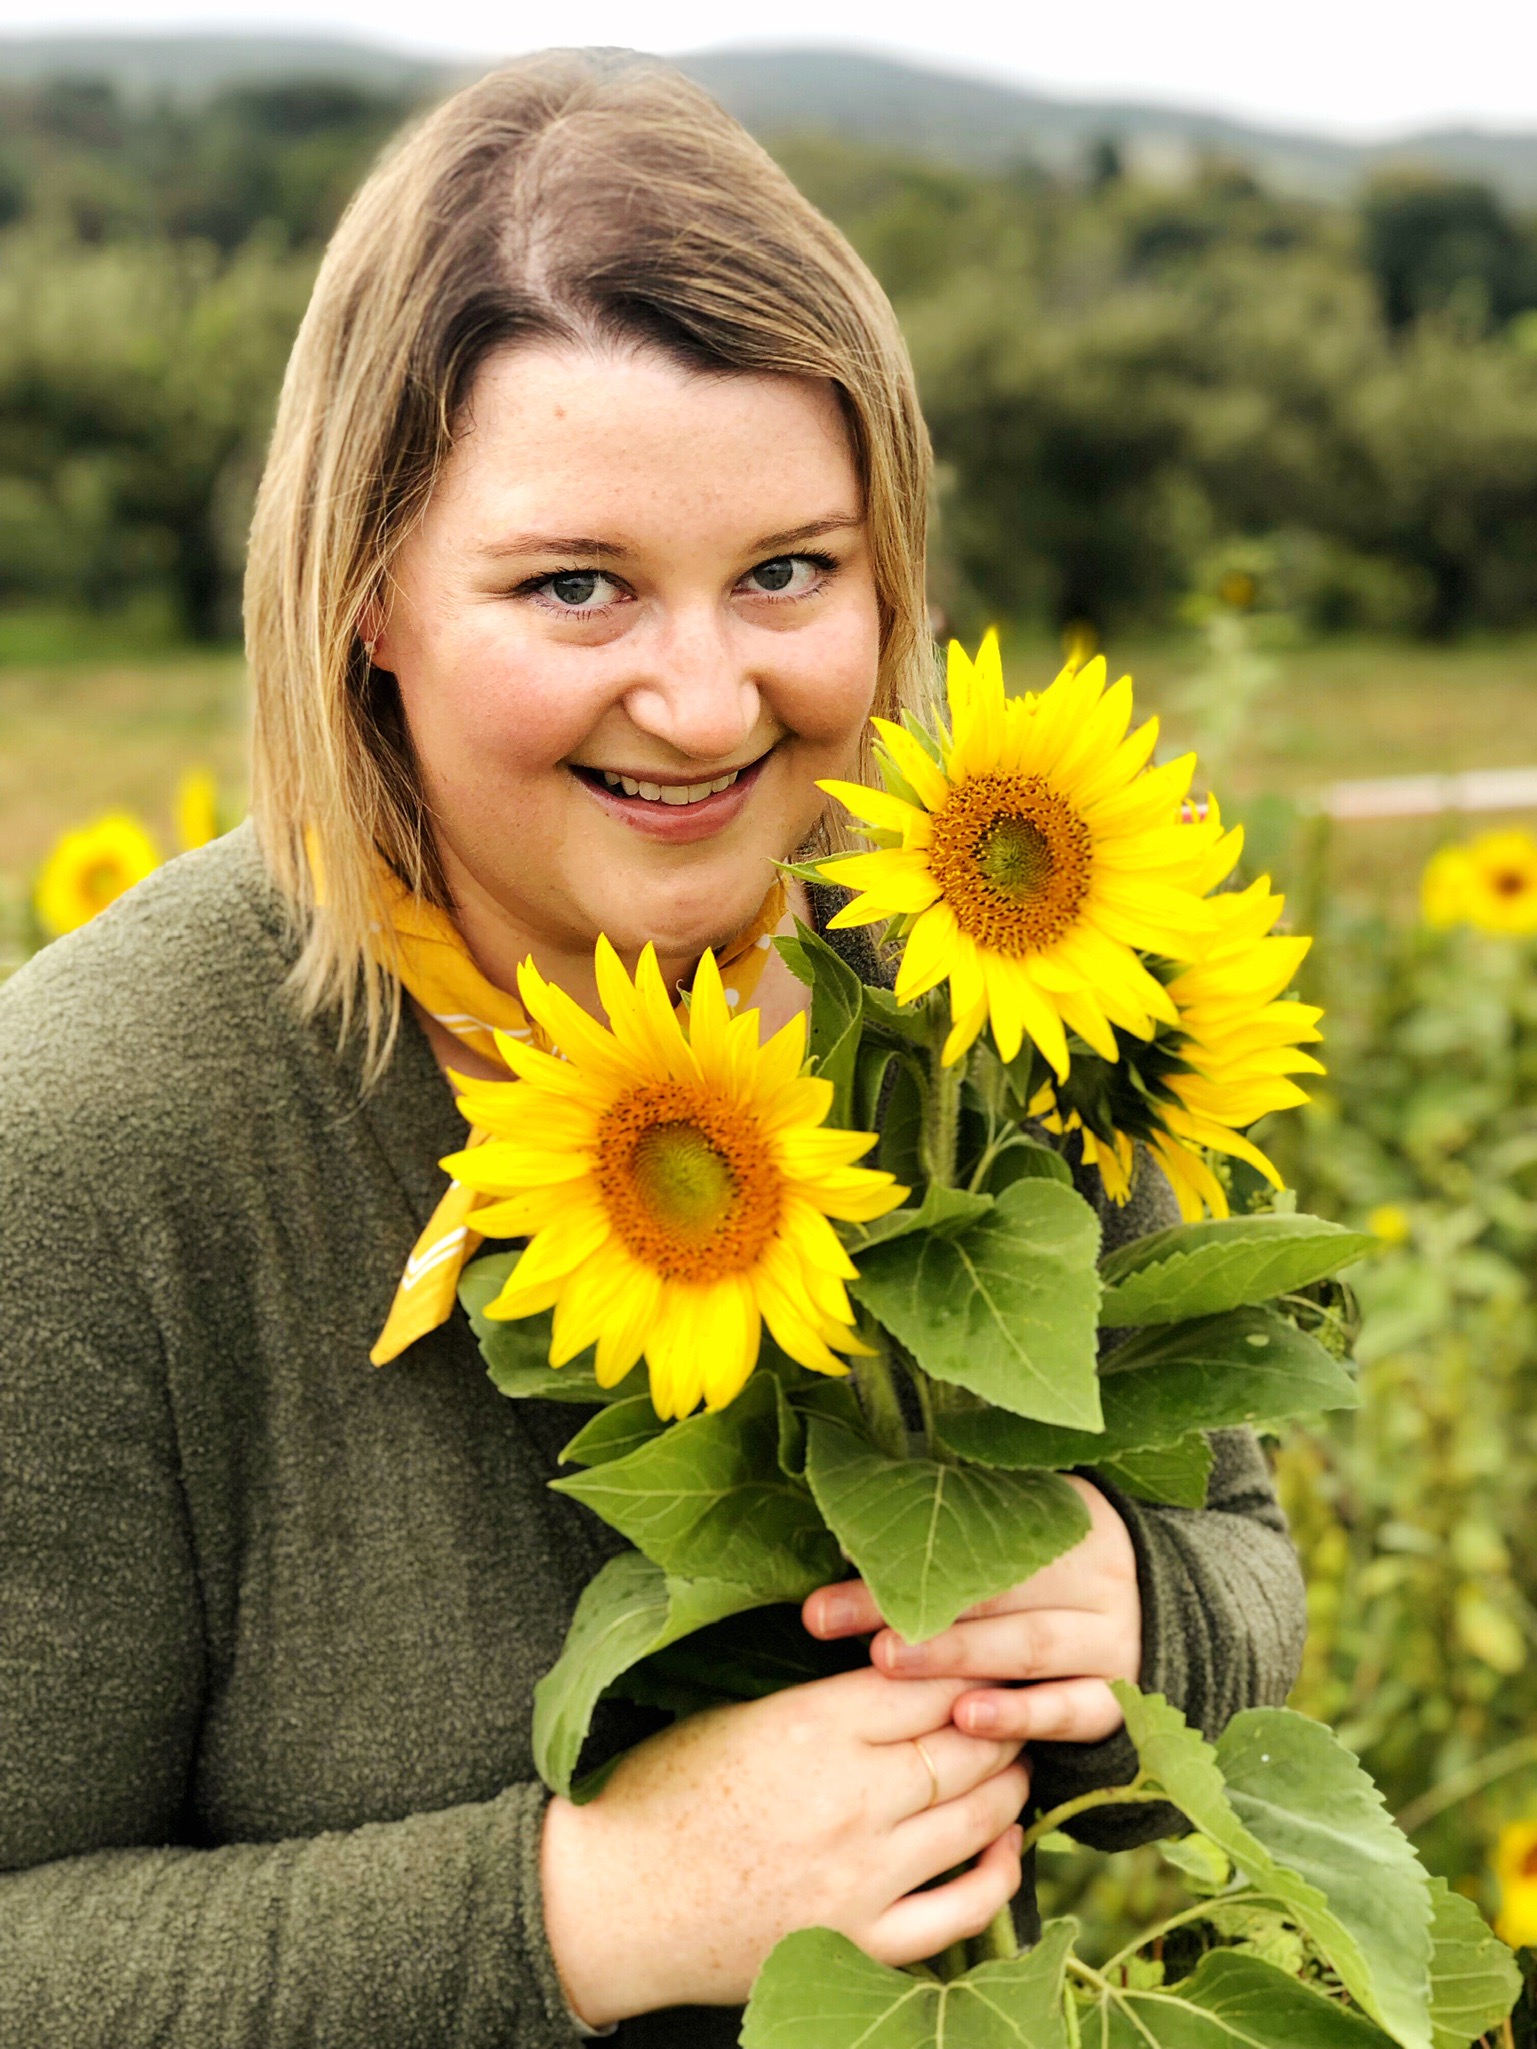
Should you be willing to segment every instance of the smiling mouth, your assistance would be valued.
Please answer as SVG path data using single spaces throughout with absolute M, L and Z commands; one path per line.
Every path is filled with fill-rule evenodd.
M 716 777 L 684 783 L 666 783 L 630 776 L 622 772 L 571 763 L 572 772 L 594 787 L 602 789 L 609 795 L 661 806 L 680 808 L 697 805 L 755 775 L 767 757 L 763 756 L 756 761 Z

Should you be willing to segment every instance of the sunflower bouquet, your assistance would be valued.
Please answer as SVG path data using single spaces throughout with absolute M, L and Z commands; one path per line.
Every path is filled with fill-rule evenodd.
M 1276 933 L 1283 904 L 1264 881 L 1228 889 L 1242 837 L 1189 798 L 1194 759 L 1153 766 L 1156 722 L 1133 729 L 1130 681 L 1107 687 L 1103 662 L 1069 668 L 1040 694 L 1009 697 L 991 636 L 974 662 L 952 647 L 944 702 L 899 725 L 877 721 L 879 787 L 829 783 L 871 844 L 801 871 L 847 893 L 830 925 L 879 927 L 895 980 L 861 975 L 810 928 L 777 943 L 811 1002 L 767 1043 L 707 952 L 680 1018 L 649 948 L 631 977 L 605 941 L 596 956 L 606 1029 L 526 964 L 519 987 L 534 1035 L 497 1041 L 515 1081 L 465 1084 L 461 1105 L 482 1141 L 444 1163 L 474 1196 L 473 1231 L 527 1242 L 470 1264 L 460 1289 L 499 1389 L 588 1407 L 555 1483 L 629 1541 L 582 1595 L 563 1653 L 536 1695 L 535 1756 L 550 1787 L 579 1800 L 598 1791 L 611 1761 L 586 1756 L 598 1702 L 616 1696 L 677 1714 L 816 1678 L 847 1650 L 812 1642 L 795 1620 L 805 1596 L 854 1568 L 904 1638 L 925 1640 L 1078 1544 L 1089 1515 L 1064 1473 L 1089 1470 L 1133 1498 L 1200 1507 L 1213 1461 L 1207 1432 L 1354 1405 L 1336 1274 L 1372 1241 L 1292 1208 L 1250 1125 L 1303 1099 L 1320 1012 L 1286 995 L 1308 942 Z M 1018 1956 L 1007 1916 L 965 1954 L 893 1971 L 828 1929 L 789 1935 L 759 1975 L 741 2038 L 749 2049 L 969 2049 L 1250 2045 L 1454 2049 L 1506 2014 L 1516 1991 L 1509 1960 L 1470 1904 L 1429 1880 L 1353 1756 L 1322 1726 L 1283 1709 L 1242 1712 L 1213 1746 L 1160 1697 L 1119 1685 L 1137 1775 L 1030 1822 L 1027 1847 L 1093 1804 L 1169 1802 L 1206 1840 L 1181 1858 L 1201 1899 L 1103 1970 L 1078 1955 L 1070 1919 Z M 1164 1169 L 1185 1220 L 1102 1252 L 1101 1213 L 1132 1200 L 1148 1154 Z M 1172 1929 L 1205 1931 L 1181 1977 L 1159 1960 Z

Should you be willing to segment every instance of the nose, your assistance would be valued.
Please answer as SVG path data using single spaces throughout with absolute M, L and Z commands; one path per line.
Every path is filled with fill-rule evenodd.
M 623 706 L 632 723 L 681 753 L 702 761 L 723 761 L 739 750 L 759 725 L 763 707 L 758 684 L 744 668 L 722 621 L 697 618 L 680 621 L 656 642 L 645 673 L 633 681 L 623 694 Z

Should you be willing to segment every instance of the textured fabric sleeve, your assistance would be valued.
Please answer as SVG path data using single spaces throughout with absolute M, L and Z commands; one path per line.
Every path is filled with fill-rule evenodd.
M 492 1800 L 307 1840 L 197 1848 L 177 1843 L 204 1702 L 201 1592 L 154 1331 L 103 1215 L 113 1191 L 72 1190 L 58 1156 L 64 1144 L 8 1092 L 0 1133 L 0 2041 L 43 2049 L 409 2049 L 566 2049 L 577 2042 L 543 1934 L 538 1871 L 545 1793 L 518 1785 Z M 70 1164 L 91 1153 L 76 1134 Z
M 1260 1445 L 1248 1429 L 1211 1433 L 1214 1461 L 1204 1509 L 1191 1510 L 1134 1501 L 1089 1471 L 1126 1524 L 1137 1556 L 1143 1639 L 1141 1687 L 1164 1695 L 1210 1738 L 1244 1707 L 1283 1703 L 1300 1669 L 1305 1627 L 1305 1593 L 1300 1568 Z M 1128 1783 L 1138 1767 L 1134 1748 L 1124 1731 L 1097 1745 L 1041 1744 L 1033 1746 L 1032 1805 L 1044 1811 L 1093 1788 Z M 1146 1154 L 1140 1154 L 1130 1202 L 1122 1209 L 1107 1202 L 1096 1177 L 1075 1172 L 1075 1182 L 1100 1213 L 1106 1250 L 1180 1220 L 1168 1183 Z M 1092 1810 L 1069 1825 L 1069 1832 L 1100 1849 L 1121 1849 L 1183 1826 L 1169 1807 L 1140 1805 Z

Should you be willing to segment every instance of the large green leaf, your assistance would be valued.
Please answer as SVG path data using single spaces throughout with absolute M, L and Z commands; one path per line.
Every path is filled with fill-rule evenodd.
M 610 1693 L 681 1715 L 724 1703 L 752 1699 L 868 1665 L 868 1644 L 860 1637 L 825 1642 L 811 1636 L 802 1623 L 800 1606 L 787 1604 L 732 1615 L 654 1653 L 612 1683 Z
M 964 1231 L 994 1207 L 992 1196 L 931 1184 L 925 1190 L 921 1205 L 899 1208 L 861 1228 L 864 1235 L 850 1240 L 851 1251 L 863 1254 L 867 1248 L 928 1230 L 947 1236 Z
M 596 1702 L 621 1674 L 650 1654 L 708 1624 L 763 1603 L 748 1589 L 722 1582 L 670 1579 L 656 1564 L 637 1553 L 624 1553 L 606 1563 L 579 1599 L 560 1659 L 534 1690 L 533 1747 L 536 1767 L 547 1786 L 568 1795 Z
M 992 1209 L 959 1235 L 926 1234 L 875 1248 L 860 1257 L 860 1277 L 849 1290 L 893 1333 L 930 1377 L 960 1386 L 1015 1414 L 1092 1431 L 1100 1422 L 1096 1353 L 1098 1223 L 1091 1208 L 1076 1193 L 1052 1180 L 1029 1178 L 1001 1190 Z
M 1223 1315 L 1141 1331 L 1117 1347 L 1100 1363 L 1103 1433 L 1065 1430 L 986 1410 L 959 1411 L 940 1418 L 942 1439 L 961 1457 L 997 1466 L 1071 1468 L 1183 1441 L 1192 1432 L 1249 1424 L 1261 1428 L 1298 1415 L 1357 1405 L 1360 1397 L 1351 1374 L 1314 1339 L 1270 1309 L 1244 1308 Z
M 1197 1432 L 1169 1446 L 1129 1451 L 1117 1458 L 1099 1461 L 1094 1469 L 1115 1486 L 1135 1499 L 1190 1508 L 1204 1507 L 1214 1455 L 1207 1437 Z
M 1263 1302 L 1311 1284 L 1355 1260 L 1376 1243 L 1371 1237 L 1306 1214 L 1266 1214 L 1181 1224 L 1120 1246 L 1104 1261 L 1101 1271 L 1105 1289 L 1101 1320 L 1111 1328 L 1178 1321 Z
M 984 1963 L 947 1985 L 876 1963 L 846 1938 L 825 1929 L 808 1930 L 786 1937 L 769 1956 L 753 1988 L 740 2039 L 743 2049 L 1067 2049 L 1060 1994 L 1064 1959 L 1077 1927 L 1071 1920 L 1050 1922 L 1033 1949 L 1017 1959 Z
M 824 939 L 797 919 L 795 937 L 776 940 L 775 946 L 794 974 L 811 989 L 808 1050 L 819 1076 L 833 1083 L 834 1099 L 827 1121 L 830 1126 L 847 1129 L 852 1123 L 856 1072 L 861 1036 L 863 985 L 858 975 Z
M 680 1421 L 625 1454 L 553 1483 L 553 1489 L 583 1502 L 667 1572 L 682 1578 L 729 1581 L 768 1601 L 795 1601 L 840 1575 L 841 1555 L 805 1485 L 784 1469 L 781 1432 L 790 1424 L 799 1432 L 777 1379 L 767 1373 L 754 1376 L 732 1405 Z
M 457 1291 L 487 1364 L 489 1376 L 502 1394 L 517 1398 L 539 1398 L 592 1406 L 614 1400 L 614 1394 L 598 1387 L 589 1357 L 557 1369 L 550 1368 L 551 1318 L 549 1312 L 515 1320 L 494 1320 L 483 1314 L 487 1305 L 499 1294 L 522 1253 L 517 1250 L 478 1257 L 465 1268 Z
M 1523 1983 L 1512 1953 L 1492 1932 L 1472 1901 L 1451 1892 L 1443 1877 L 1431 1880 L 1432 1905 L 1431 2014 L 1434 2049 L 1465 2049 L 1480 2036 L 1490 2032 L 1511 2012 Z
M 609 1404 L 586 1421 L 575 1437 L 568 1442 L 560 1454 L 560 1461 L 590 1467 L 620 1459 L 665 1432 L 670 1425 L 659 1416 L 648 1393 Z
M 1236 1715 L 1214 1749 L 1166 1701 L 1118 1681 L 1114 1687 L 1143 1767 L 1172 1802 L 1241 1869 L 1254 1887 L 1285 1908 L 1323 1951 L 1356 2001 L 1404 2049 L 1430 2049 L 1429 1992 L 1431 1897 L 1425 1874 L 1357 1760 L 1324 1726 L 1286 1709 L 1251 1709 Z
M 1388 2049 L 1389 2039 L 1373 2024 L 1270 1962 L 1239 1951 L 1218 1949 L 1204 1956 L 1191 1978 L 1169 1988 L 1110 1988 L 1083 2024 L 1083 2040 L 1098 2049 Z
M 826 1521 L 870 1588 L 884 1619 L 911 1642 L 933 1637 L 967 1609 L 1030 1576 L 1081 1540 L 1089 1530 L 1089 1515 L 1079 1494 L 1056 1474 L 997 1472 L 921 1459 L 893 1460 L 865 1440 L 818 1418 L 808 1423 L 807 1477 Z

